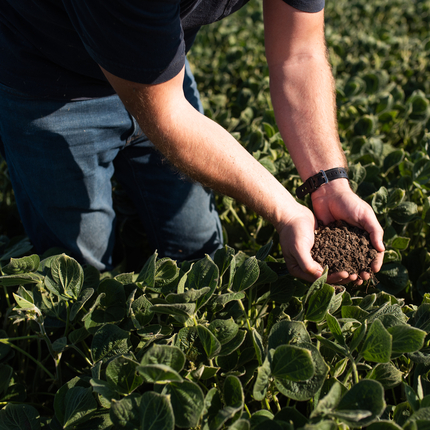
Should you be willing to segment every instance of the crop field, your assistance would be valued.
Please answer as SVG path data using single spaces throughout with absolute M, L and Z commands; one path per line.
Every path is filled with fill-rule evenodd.
M 36 255 L 19 222 L 5 162 L 0 163 L 0 430 L 173 430 L 177 428 L 200 430 L 345 430 L 359 428 L 374 430 L 430 430 L 430 0 L 327 0 L 325 29 L 330 60 L 336 82 L 339 135 L 349 163 L 351 186 L 374 210 L 384 229 L 385 261 L 376 281 L 359 286 L 334 286 L 327 283 L 327 272 L 311 285 L 286 274 L 274 228 L 244 206 L 223 195 L 216 196 L 227 244 L 214 257 L 180 263 L 146 251 L 145 237 L 133 211 L 120 189 L 115 187 L 115 202 L 119 218 L 120 261 L 114 272 L 101 273 L 56 250 L 43 255 Z M 301 181 L 276 127 L 270 100 L 268 72 L 265 62 L 261 1 L 253 0 L 240 12 L 201 31 L 189 56 L 208 116 L 222 125 L 293 194 Z M 303 204 L 310 205 L 309 195 Z

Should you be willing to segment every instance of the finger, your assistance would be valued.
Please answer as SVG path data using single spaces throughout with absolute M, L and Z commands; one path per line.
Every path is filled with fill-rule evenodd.
M 287 267 L 290 274 L 295 277 L 299 278 L 308 282 L 313 282 L 321 276 L 323 272 L 321 267 L 318 269 L 322 271 L 309 272 L 303 271 L 302 269 L 297 262 L 294 262 L 294 264 L 288 264 L 288 261 L 287 263 Z
M 384 232 L 375 215 L 373 211 L 369 208 L 364 215 L 362 219 L 362 228 L 368 232 L 370 237 L 371 242 L 377 251 L 381 252 L 385 251 L 385 247 L 383 242 L 383 238 Z
M 333 273 L 329 275 L 328 274 L 327 281 L 329 283 L 347 283 L 349 278 L 349 275 L 347 271 L 343 271 L 341 272 Z
M 371 266 L 372 271 L 375 273 L 379 272 L 382 266 L 384 257 L 384 252 L 379 252 L 374 260 L 372 261 Z

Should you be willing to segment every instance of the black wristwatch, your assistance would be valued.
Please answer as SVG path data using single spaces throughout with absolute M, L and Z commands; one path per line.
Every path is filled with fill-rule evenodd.
M 335 179 L 344 178 L 349 179 L 346 169 L 341 167 L 337 167 L 325 171 L 320 169 L 320 172 L 313 176 L 307 179 L 301 186 L 296 189 L 296 194 L 299 199 L 303 199 L 306 195 L 311 193 L 318 189 L 322 185 L 327 183 Z

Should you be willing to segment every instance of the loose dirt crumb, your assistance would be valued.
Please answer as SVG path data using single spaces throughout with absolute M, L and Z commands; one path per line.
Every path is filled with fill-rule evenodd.
M 370 265 L 378 253 L 371 244 L 368 233 L 361 229 L 350 225 L 343 221 L 337 221 L 326 226 L 320 224 L 318 228 L 315 232 L 315 243 L 311 252 L 312 258 L 324 267 L 329 266 L 329 274 L 346 270 L 350 274 L 365 272 L 372 273 Z

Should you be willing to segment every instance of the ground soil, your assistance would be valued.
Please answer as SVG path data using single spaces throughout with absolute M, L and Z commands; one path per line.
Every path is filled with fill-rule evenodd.
M 346 270 L 349 274 L 365 272 L 372 273 L 370 266 L 371 261 L 376 257 L 377 252 L 370 243 L 369 235 L 366 231 L 350 225 L 343 221 L 337 221 L 326 226 L 320 224 L 315 233 L 315 243 L 311 253 L 313 258 L 324 267 L 329 266 L 329 274 Z

